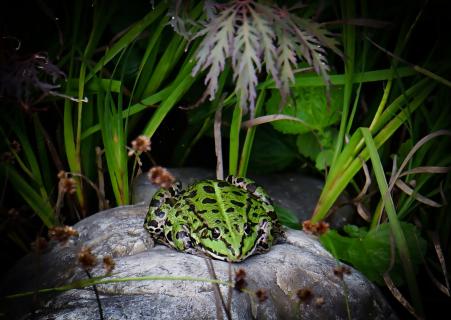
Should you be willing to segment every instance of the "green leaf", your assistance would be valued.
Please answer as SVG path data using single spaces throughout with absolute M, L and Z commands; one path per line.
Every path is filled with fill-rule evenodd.
M 277 215 L 278 219 L 281 224 L 290 228 L 299 230 L 300 228 L 299 218 L 291 211 L 285 208 L 280 206 L 274 205 L 275 211 Z
M 388 269 L 390 265 L 391 239 L 391 229 L 389 224 L 385 223 L 374 229 L 368 232 L 363 228 L 358 228 L 355 226 L 346 226 L 345 230 L 351 237 L 342 236 L 336 230 L 331 230 L 320 237 L 320 241 L 329 251 L 334 253 L 335 257 L 351 264 L 364 274 L 371 280 L 383 285 L 384 283 L 382 276 Z M 419 265 L 423 262 L 423 257 L 426 251 L 426 241 L 422 238 L 418 229 L 412 224 L 401 222 L 401 227 L 406 237 L 411 255 L 412 263 L 417 271 Z M 390 275 L 396 284 L 399 285 L 403 283 L 403 271 L 398 252 L 397 253 L 395 263 L 390 273 Z
M 315 163 L 316 168 L 320 170 L 324 170 L 325 168 L 330 166 L 332 162 L 333 156 L 333 150 L 329 149 L 325 149 L 327 150 L 323 150 L 317 155 Z
M 284 136 L 278 133 L 269 126 L 260 126 L 256 131 L 256 135 L 252 149 L 248 171 L 255 173 L 266 173 L 279 171 L 286 168 L 296 160 L 299 158 L 293 141 L 290 136 Z
M 300 134 L 315 130 L 321 130 L 336 123 L 339 119 L 341 102 L 343 93 L 342 87 L 335 87 L 331 88 L 331 103 L 327 107 L 326 94 L 324 87 L 300 87 L 294 93 L 295 105 L 288 103 L 284 108 L 281 113 L 287 115 L 293 116 L 300 119 L 305 123 L 287 120 L 275 121 L 271 123 L 275 129 L 287 134 Z M 280 95 L 277 91 L 273 91 L 273 93 L 267 104 L 267 110 L 268 114 L 279 114 Z
M 303 134 L 299 134 L 297 137 L 296 143 L 298 150 L 299 153 L 308 158 L 309 158 L 314 161 L 316 160 L 317 156 L 321 151 L 321 146 L 317 136 L 315 136 L 312 132 L 308 132 Z

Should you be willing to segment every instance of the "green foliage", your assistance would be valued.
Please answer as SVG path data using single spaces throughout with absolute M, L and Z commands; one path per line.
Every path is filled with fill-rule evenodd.
M 226 61 L 230 57 L 235 83 L 235 93 L 244 112 L 250 109 L 253 119 L 256 96 L 257 76 L 261 71 L 264 63 L 266 72 L 272 76 L 279 90 L 284 102 L 289 92 L 289 86 L 294 80 L 294 70 L 298 64 L 297 57 L 304 59 L 323 79 L 325 83 L 329 83 L 329 67 L 324 46 L 330 48 L 340 54 L 336 42 L 327 31 L 310 20 L 299 17 L 284 8 L 279 7 L 275 4 L 269 5 L 251 1 L 231 1 L 225 4 L 220 4 L 208 1 L 204 3 L 207 16 L 204 26 L 194 37 L 204 37 L 196 54 L 197 62 L 193 70 L 193 75 L 203 70 L 208 69 L 205 81 L 210 99 L 213 100 L 216 94 L 219 75 L 224 69 Z
M 256 133 L 255 140 L 252 149 L 249 166 L 252 172 L 258 173 L 258 172 L 262 173 L 275 172 L 285 169 L 291 165 L 297 160 L 299 156 L 296 151 L 294 139 L 288 139 L 275 131 L 270 127 L 263 128 L 262 126 Z
M 319 238 L 321 242 L 336 258 L 349 263 L 363 273 L 371 280 L 376 282 L 381 285 L 384 285 L 383 274 L 388 272 L 394 282 L 399 286 L 405 282 L 404 273 L 398 250 L 391 240 L 391 229 L 389 223 L 384 223 L 369 231 L 366 227 L 359 228 L 352 225 L 347 225 L 344 229 L 347 235 L 340 235 L 336 230 L 330 230 Z M 424 256 L 426 252 L 426 242 L 421 236 L 419 229 L 409 223 L 401 222 L 401 228 L 406 236 L 406 240 L 411 254 L 411 261 L 417 272 L 419 265 L 423 263 Z M 392 251 L 397 253 L 393 258 L 391 256 Z M 391 266 L 392 259 L 395 263 Z
M 324 87 L 300 87 L 293 91 L 293 97 L 294 103 L 287 103 L 280 113 L 283 114 L 293 116 L 301 120 L 303 122 L 298 122 L 287 120 L 276 121 L 272 123 L 275 129 L 287 134 L 301 134 L 313 131 L 321 131 L 339 121 L 341 104 L 343 97 L 343 88 L 335 86 L 331 88 L 330 96 L 331 100 L 329 106 L 327 103 L 327 95 Z M 267 114 L 275 114 L 279 113 L 281 96 L 274 90 L 273 93 L 266 106 Z
M 300 229 L 300 225 L 297 217 L 294 213 L 287 209 L 280 206 L 274 205 L 275 210 L 279 221 L 282 225 L 286 226 L 292 229 Z

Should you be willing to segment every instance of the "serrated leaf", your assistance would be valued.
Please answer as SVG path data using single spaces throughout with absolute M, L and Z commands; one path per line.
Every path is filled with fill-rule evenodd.
M 237 0 L 221 4 L 210 1 L 206 2 L 204 9 L 207 13 L 208 19 L 203 30 L 199 31 L 197 36 L 204 36 L 196 55 L 197 62 L 193 71 L 193 75 L 209 68 L 205 80 L 210 100 L 214 99 L 217 89 L 217 79 L 224 68 L 227 59 L 231 57 L 235 84 L 235 91 L 244 114 L 249 109 L 253 119 L 256 95 L 256 88 L 258 81 L 257 74 L 261 72 L 261 68 L 264 63 L 266 70 L 273 78 L 281 94 L 281 105 L 285 103 L 289 91 L 290 85 L 294 83 L 294 72 L 298 62 L 297 57 L 308 62 L 313 68 L 325 80 L 327 94 L 329 89 L 329 67 L 324 47 L 331 46 L 334 51 L 338 52 L 334 40 L 317 24 L 305 19 L 301 20 L 290 12 L 275 5 L 271 6 L 250 1 L 241 1 Z

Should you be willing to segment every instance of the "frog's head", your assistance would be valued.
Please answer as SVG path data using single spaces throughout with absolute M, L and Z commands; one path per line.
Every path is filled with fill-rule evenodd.
M 233 232 L 226 228 L 223 229 L 216 227 L 211 230 L 206 228 L 200 232 L 201 238 L 199 241 L 201 249 L 209 255 L 217 259 L 226 261 L 237 262 L 241 261 L 245 259 L 256 251 L 261 252 L 265 251 L 269 248 L 267 244 L 272 242 L 271 228 L 272 224 L 264 219 L 259 224 L 252 226 L 251 224 L 247 223 L 241 226 L 235 224 Z

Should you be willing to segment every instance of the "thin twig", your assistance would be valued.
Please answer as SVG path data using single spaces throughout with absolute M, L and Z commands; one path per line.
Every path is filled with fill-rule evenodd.
M 98 305 L 100 320 L 104 320 L 103 311 L 97 288 L 97 287 L 94 283 L 92 286 L 95 294 L 97 303 Z M 84 269 L 89 279 L 92 279 L 90 272 L 86 269 Z
M 224 176 L 223 166 L 222 149 L 221 132 L 222 110 L 224 98 L 225 96 L 223 95 L 220 102 L 219 103 L 215 114 L 214 129 L 215 152 L 217 160 L 216 176 L 218 180 L 219 179 L 222 180 Z

